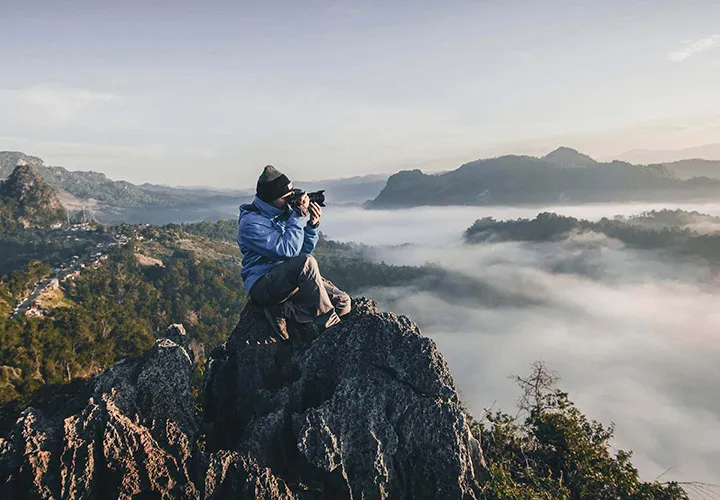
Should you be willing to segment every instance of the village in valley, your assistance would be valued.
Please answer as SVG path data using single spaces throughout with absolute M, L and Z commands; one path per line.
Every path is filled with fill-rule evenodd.
M 45 307 L 47 300 L 60 291 L 62 283 L 79 277 L 85 270 L 99 267 L 107 258 L 107 252 L 114 248 L 125 246 L 134 239 L 144 239 L 133 231 L 128 234 L 115 228 L 110 228 L 106 231 L 97 231 L 98 224 L 91 222 L 82 222 L 65 227 L 59 226 L 53 228 L 55 238 L 63 238 L 83 248 L 84 252 L 72 256 L 54 267 L 51 275 L 35 283 L 34 287 L 27 296 L 18 301 L 11 313 L 11 317 L 23 315 L 30 317 L 43 316 L 47 312 Z

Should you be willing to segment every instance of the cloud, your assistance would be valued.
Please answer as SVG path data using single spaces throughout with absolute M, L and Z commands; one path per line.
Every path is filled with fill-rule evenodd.
M 4 110 L 5 114 L 13 118 L 13 121 L 27 121 L 38 123 L 65 124 L 83 118 L 86 113 L 99 106 L 103 106 L 118 100 L 120 96 L 107 92 L 101 92 L 85 89 L 65 87 L 46 84 L 41 84 L 23 88 L 0 88 L 0 105 Z
M 720 44 L 720 34 L 713 34 L 698 40 L 686 42 L 679 48 L 668 53 L 666 57 L 671 61 L 676 62 L 681 62 L 700 53 L 708 50 Z
M 441 283 L 434 288 L 377 288 L 363 291 L 388 310 L 407 315 L 439 346 L 451 368 L 465 404 L 479 418 L 489 406 L 513 414 L 518 391 L 507 375 L 526 373 L 530 362 L 543 360 L 562 377 L 560 384 L 588 417 L 606 424 L 616 423 L 615 447 L 635 452 L 632 460 L 645 480 L 652 480 L 672 466 L 664 480 L 720 482 L 716 466 L 720 461 L 720 403 L 715 396 L 720 370 L 719 316 L 716 305 L 720 297 L 720 286 L 711 278 L 711 270 L 703 266 L 672 261 L 666 256 L 628 249 L 619 242 L 600 235 L 576 235 L 560 242 L 536 244 L 511 242 L 464 246 L 453 231 L 489 213 L 498 218 L 514 218 L 521 214 L 513 207 L 461 207 L 444 209 L 428 208 L 407 210 L 343 212 L 344 227 L 329 208 L 323 230 L 331 237 L 363 235 L 356 240 L 393 245 L 404 238 L 416 244 L 375 248 L 375 259 L 395 264 L 421 265 L 430 262 L 487 286 L 475 287 L 481 295 L 485 290 L 504 290 L 510 300 L 492 305 L 481 300 L 461 300 L 446 291 L 454 283 Z M 646 205 L 605 205 L 559 209 L 577 216 L 597 217 L 646 210 Z M 720 214 L 719 205 L 693 207 L 701 211 Z M 512 301 L 519 295 L 543 300 Z

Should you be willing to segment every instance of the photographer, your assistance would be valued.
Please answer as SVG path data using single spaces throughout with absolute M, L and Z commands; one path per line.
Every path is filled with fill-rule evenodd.
M 351 302 L 350 297 L 320 276 L 317 262 L 311 254 L 318 240 L 317 228 L 322 214 L 322 207 L 301 190 L 295 190 L 287 177 L 272 166 L 267 165 L 258 180 L 256 194 L 253 203 L 240 206 L 238 243 L 243 256 L 241 275 L 252 300 L 263 307 L 266 316 L 276 334 L 283 339 L 289 339 L 285 319 L 289 317 L 300 323 L 314 323 L 322 328 L 327 328 L 339 322 L 339 317 L 350 312 Z

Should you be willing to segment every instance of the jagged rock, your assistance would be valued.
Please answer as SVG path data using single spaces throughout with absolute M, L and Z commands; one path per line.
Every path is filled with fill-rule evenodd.
M 475 476 L 484 465 L 479 444 L 472 438 L 449 369 L 432 341 L 424 337 L 408 318 L 378 311 L 374 302 L 356 299 L 352 314 L 321 334 L 314 328 L 290 323 L 291 341 L 277 341 L 254 306 L 248 304 L 228 342 L 213 351 L 207 365 L 204 383 L 205 416 L 201 428 L 197 425 L 190 383 L 192 363 L 185 346 L 187 337 L 181 325 L 170 325 L 164 338 L 141 358 L 121 361 L 87 383 L 72 404 L 54 412 L 30 408 L 21 414 L 8 439 L 0 439 L 0 498 L 41 498 L 94 499 L 115 498 L 256 499 L 281 500 L 333 498 L 478 498 Z
M 407 317 L 377 312 L 376 306 L 368 300 L 357 300 L 353 315 L 325 332 L 311 343 L 295 342 L 264 343 L 257 335 L 261 327 L 254 327 L 257 316 L 251 304 L 246 308 L 231 339 L 211 356 L 205 379 L 206 420 L 212 424 L 207 443 L 212 450 L 227 446 L 254 457 L 282 478 L 298 496 L 301 490 L 316 497 L 337 498 L 475 498 L 474 481 L 477 468 L 482 466 L 482 457 L 476 442 L 471 436 L 449 369 L 433 342 L 420 334 L 419 329 Z
M 162 339 L 142 358 L 122 361 L 95 378 L 88 385 L 86 405 L 78 412 L 70 415 L 45 415 L 39 410 L 30 407 L 20 416 L 9 440 L 0 445 L 0 498 L 130 498 L 140 494 L 154 493 L 159 498 L 197 498 L 198 494 L 190 478 L 191 444 L 195 434 L 194 404 L 190 387 L 191 363 L 186 350 L 167 339 Z
M 188 344 L 189 346 L 189 341 L 188 336 L 184 327 L 182 324 L 172 324 L 167 328 L 165 333 L 165 337 L 170 340 L 184 349 L 190 354 Z

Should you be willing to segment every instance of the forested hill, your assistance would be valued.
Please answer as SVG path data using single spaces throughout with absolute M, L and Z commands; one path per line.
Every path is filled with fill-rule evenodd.
M 664 165 L 638 165 L 617 161 L 602 163 L 569 148 L 561 148 L 541 158 L 526 156 L 509 156 L 473 161 L 446 173 L 431 175 L 418 170 L 402 171 L 391 176 L 380 194 L 366 206 L 373 208 L 393 208 L 432 205 L 484 205 L 570 203 L 617 201 L 653 201 L 715 199 L 720 198 L 720 180 L 703 178 L 684 180 L 679 179 L 673 170 Z
M 499 221 L 491 217 L 476 220 L 464 233 L 465 242 L 472 244 L 503 241 L 545 242 L 561 240 L 575 233 L 598 233 L 620 241 L 632 248 L 661 250 L 672 256 L 693 259 L 700 259 L 715 266 L 720 265 L 720 255 L 717 250 L 720 246 L 720 217 L 679 210 L 648 211 L 637 216 L 627 217 L 604 218 L 598 221 L 590 221 L 546 212 L 538 214 L 534 219 L 522 219 Z
M 6 180 L 0 182 L 0 231 L 5 232 L 14 230 L 18 227 L 46 227 L 67 222 L 67 212 L 61 204 L 52 188 L 40 178 L 38 174 L 32 166 L 25 164 L 16 166 Z

